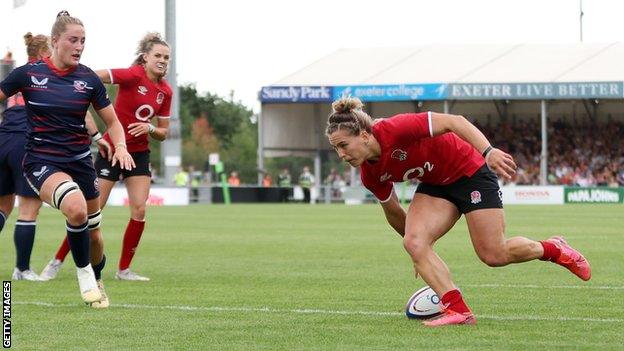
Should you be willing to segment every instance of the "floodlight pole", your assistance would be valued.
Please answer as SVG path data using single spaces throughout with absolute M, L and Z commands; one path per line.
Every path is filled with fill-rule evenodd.
M 171 61 L 168 68 L 167 76 L 167 80 L 171 87 L 173 92 L 168 138 L 161 143 L 161 173 L 164 178 L 164 183 L 168 185 L 172 185 L 174 176 L 178 167 L 182 165 L 181 160 L 181 141 L 179 107 L 179 91 L 177 81 L 176 58 L 177 58 L 176 43 L 176 0 L 165 0 L 165 37 L 171 49 Z
M 583 40 L 583 19 L 584 13 L 583 11 L 582 0 L 578 0 L 580 1 L 580 17 L 579 15 L 580 23 L 580 41 L 582 44 Z

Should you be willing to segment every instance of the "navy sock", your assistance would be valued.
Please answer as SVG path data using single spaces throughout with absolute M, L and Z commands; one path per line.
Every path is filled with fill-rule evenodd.
M 103 269 L 105 266 L 106 261 L 106 257 L 107 256 L 103 255 L 102 261 L 93 267 L 93 268 L 95 275 L 96 280 L 100 280 L 101 278 L 101 273 Z
M 16 267 L 21 271 L 29 269 L 30 259 L 34 241 L 36 226 L 36 221 L 19 220 L 17 219 L 14 231 L 14 241 L 16 249 Z
M 5 213 L 4 212 L 0 210 L 0 232 L 1 232 L 3 228 L 6 221 L 6 217 L 7 217 Z
M 89 263 L 90 241 L 90 236 L 88 228 L 88 221 L 78 226 L 73 226 L 66 222 L 67 236 L 70 248 L 76 266 L 80 268 L 86 267 Z

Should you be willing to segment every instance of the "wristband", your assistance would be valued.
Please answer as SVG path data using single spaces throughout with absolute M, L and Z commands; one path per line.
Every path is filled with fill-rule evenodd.
M 493 148 L 490 144 L 483 152 L 482 155 L 485 159 L 490 151 L 491 152 L 493 149 Z
M 150 134 L 154 132 L 156 128 L 155 129 L 154 125 L 150 124 L 148 124 L 148 133 Z
M 101 133 L 98 131 L 91 135 L 91 138 L 93 142 L 95 142 L 99 141 L 103 137 Z

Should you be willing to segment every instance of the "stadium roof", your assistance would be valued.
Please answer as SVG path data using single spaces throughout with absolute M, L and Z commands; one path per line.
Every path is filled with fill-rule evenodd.
M 451 83 L 523 83 L 538 82 L 542 83 L 579 82 L 624 81 L 624 44 L 617 42 L 605 44 L 560 44 L 554 45 L 540 44 L 494 45 L 450 45 L 436 44 L 413 47 L 341 49 L 272 84 L 271 86 L 312 86 L 361 85 Z

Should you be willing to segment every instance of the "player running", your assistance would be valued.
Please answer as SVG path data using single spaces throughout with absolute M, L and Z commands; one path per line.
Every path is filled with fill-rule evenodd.
M 125 132 L 128 150 L 138 166 L 131 170 L 125 170 L 100 156 L 96 159 L 95 165 L 99 179 L 100 189 L 100 203 L 103 210 L 114 184 L 122 177 L 128 193 L 130 209 L 130 218 L 125 231 L 116 279 L 135 281 L 149 281 L 149 278 L 137 274 L 129 269 L 130 264 L 137 248 L 145 226 L 145 211 L 151 183 L 151 173 L 149 165 L 149 148 L 148 135 L 159 141 L 165 140 L 168 132 L 172 91 L 165 78 L 170 58 L 170 48 L 158 33 L 148 33 L 139 43 L 136 54 L 138 55 L 131 67 L 122 69 L 100 70 L 96 72 L 104 83 L 117 84 L 119 88 L 115 108 Z M 54 279 L 69 250 L 66 240 L 58 250 L 55 256 L 42 271 L 42 278 Z M 151 120 L 155 115 L 157 119 L 157 126 L 152 125 Z M 111 136 L 107 133 L 103 137 L 110 142 Z
M 433 250 L 434 243 L 450 230 L 463 213 L 465 216 L 473 246 L 480 259 L 489 266 L 496 267 L 538 259 L 556 263 L 566 268 L 583 280 L 590 280 L 592 270 L 587 260 L 561 237 L 555 237 L 542 241 L 535 241 L 522 237 L 504 238 L 505 224 L 502 197 L 495 172 L 500 176 L 510 178 L 516 167 L 512 156 L 492 146 L 481 132 L 462 116 L 429 112 L 400 114 L 374 123 L 371 117 L 362 110 L 363 106 L 359 99 L 347 97 L 333 102 L 333 113 L 329 116 L 326 135 L 340 158 L 354 167 L 360 167 L 362 183 L 379 199 L 387 221 L 403 238 L 403 243 L 413 262 L 416 275 L 420 274 L 428 285 L 440 296 L 445 311 L 440 318 L 423 323 L 428 326 L 436 326 L 477 323 L 475 317 L 464 301 L 462 295 L 453 282 L 448 267 Z M 416 179 L 420 182 L 407 212 L 401 206 L 393 189 L 393 183 Z
M 25 99 L 29 125 L 25 156 L 23 161 L 24 173 L 30 186 L 39 194 L 40 198 L 54 208 L 60 209 L 66 219 L 67 236 L 77 270 L 78 281 L 82 299 L 89 304 L 103 302 L 102 286 L 98 286 L 94 269 L 90 263 L 90 244 L 89 231 L 98 228 L 100 221 L 97 178 L 92 162 L 89 146 L 90 140 L 85 124 L 85 117 L 88 107 L 92 104 L 112 135 L 116 150 L 112 157 L 114 163 L 120 163 L 122 168 L 129 169 L 135 166 L 132 158 L 126 150 L 123 129 L 107 96 L 105 88 L 95 73 L 87 67 L 79 63 L 84 48 L 85 32 L 82 22 L 65 11 L 58 14 L 51 31 L 52 57 L 16 68 L 0 85 L 0 102 L 20 91 Z M 97 270 L 103 265 L 103 259 L 91 255 Z
M 21 280 L 38 281 L 42 280 L 35 272 L 30 269 L 30 258 L 34 242 L 36 227 L 36 220 L 42 203 L 38 196 L 28 184 L 23 174 L 22 163 L 25 153 L 27 130 L 27 113 L 24 98 L 20 92 L 7 99 L 7 108 L 4 112 L 2 122 L 0 126 L 0 168 L 4 170 L 0 175 L 0 232 L 4 226 L 4 222 L 12 210 L 15 202 L 15 194 L 18 198 L 19 212 L 14 231 L 14 241 L 16 249 L 16 266 L 12 275 L 12 280 Z M 29 31 L 24 37 L 29 64 L 50 56 L 49 38 L 42 34 L 33 36 Z M 87 129 L 92 133 L 97 132 L 97 127 L 89 113 L 86 120 Z M 106 148 L 109 144 L 100 139 L 101 147 Z

